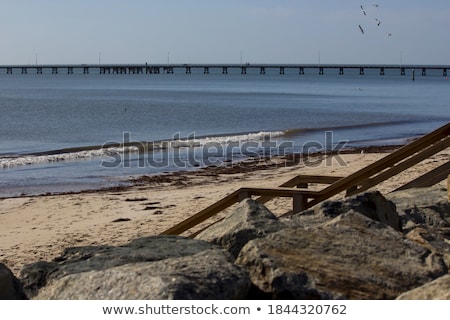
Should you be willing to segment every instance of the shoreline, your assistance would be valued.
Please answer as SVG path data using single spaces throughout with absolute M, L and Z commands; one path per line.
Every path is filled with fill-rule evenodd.
M 284 164 L 285 167 L 294 166 L 298 161 L 302 161 L 305 155 L 296 153 L 282 156 L 273 156 L 267 159 L 261 158 L 254 159 L 250 158 L 235 163 L 229 162 L 223 162 L 223 166 L 209 166 L 195 169 L 191 171 L 182 170 L 171 172 L 164 172 L 146 175 L 131 177 L 127 180 L 122 180 L 121 183 L 131 183 L 128 185 L 119 185 L 107 187 L 87 189 L 76 191 L 52 192 L 46 192 L 34 194 L 22 194 L 15 196 L 0 196 L 0 200 L 13 198 L 34 197 L 79 194 L 85 194 L 101 192 L 111 192 L 126 191 L 131 188 L 135 187 L 141 183 L 146 181 L 159 180 L 164 176 L 166 180 L 179 175 L 201 175 L 205 172 L 214 172 L 218 174 L 225 174 L 249 172 L 251 171 L 272 169 Z M 347 148 L 339 151 L 339 154 L 376 153 L 388 153 L 405 145 L 406 144 L 389 145 L 354 147 Z M 332 155 L 332 153 L 317 152 L 306 156 L 311 157 L 316 157 Z M 406 140 L 408 141 L 415 139 L 411 138 Z M 270 163 L 272 158 L 275 162 Z M 263 161 L 263 166 L 259 163 Z
M 0 260 L 17 275 L 24 265 L 42 260 L 49 261 L 61 254 L 65 248 L 77 246 L 104 245 L 121 245 L 137 238 L 157 235 L 194 214 L 241 187 L 278 186 L 298 174 L 346 176 L 380 159 L 400 146 L 370 147 L 343 151 L 336 155 L 313 154 L 308 157 L 315 165 L 309 166 L 293 156 L 289 157 L 272 158 L 270 165 L 259 159 L 237 166 L 211 167 L 194 171 L 170 173 L 161 175 L 143 176 L 135 181 L 133 186 L 67 193 L 0 198 Z M 382 193 L 389 192 L 410 181 L 427 171 L 448 161 L 450 153 L 445 150 L 410 169 L 380 184 L 374 188 Z M 274 214 L 282 214 L 291 209 L 292 201 L 282 198 L 277 198 L 265 204 Z M 231 207 L 206 222 L 208 224 L 224 216 L 235 207 Z M 322 188 L 323 186 L 311 183 L 311 190 Z M 202 228 L 206 225 L 200 224 L 196 228 Z M 344 196 L 340 194 L 336 198 Z M 345 165 L 340 162 L 341 158 Z

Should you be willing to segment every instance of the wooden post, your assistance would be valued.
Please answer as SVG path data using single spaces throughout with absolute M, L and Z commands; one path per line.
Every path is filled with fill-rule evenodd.
M 293 212 L 294 214 L 305 210 L 307 209 L 307 196 L 302 194 L 294 194 L 293 197 Z
M 447 186 L 448 198 L 449 203 L 450 201 L 450 176 L 449 174 L 447 181 Z
M 247 191 L 240 191 L 238 195 L 238 202 L 240 202 L 246 199 L 251 197 Z

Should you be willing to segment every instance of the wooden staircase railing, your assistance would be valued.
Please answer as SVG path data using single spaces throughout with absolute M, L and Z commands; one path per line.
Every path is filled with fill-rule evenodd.
M 196 214 L 160 234 L 167 235 L 178 235 L 201 223 L 234 204 L 252 196 L 260 196 L 257 200 L 263 203 L 277 197 L 289 197 L 293 199 L 293 213 L 299 212 L 309 208 L 346 190 L 346 195 L 352 195 L 367 190 L 376 185 L 409 168 L 450 146 L 450 123 L 447 124 L 391 153 L 385 157 L 345 177 L 298 175 L 276 188 L 241 188 L 237 190 Z M 411 183 L 414 186 L 433 183 L 434 184 L 445 179 L 445 173 L 449 171 L 450 161 Z M 329 184 L 325 188 L 319 191 L 307 190 L 308 183 L 314 183 Z

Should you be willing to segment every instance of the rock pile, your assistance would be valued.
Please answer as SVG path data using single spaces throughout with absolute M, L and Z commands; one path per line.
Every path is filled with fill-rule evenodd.
M 0 265 L 0 291 L 3 299 L 134 299 L 382 299 L 449 299 L 450 285 L 449 271 L 450 261 L 450 213 L 446 190 L 438 187 L 433 188 L 402 191 L 384 196 L 378 192 L 369 192 L 338 201 L 323 202 L 312 209 L 287 217 L 277 218 L 266 207 L 251 199 L 244 200 L 232 214 L 191 239 L 177 236 L 157 236 L 137 239 L 123 246 L 97 246 L 68 248 L 52 262 L 38 262 L 25 266 L 17 280 L 5 267 Z

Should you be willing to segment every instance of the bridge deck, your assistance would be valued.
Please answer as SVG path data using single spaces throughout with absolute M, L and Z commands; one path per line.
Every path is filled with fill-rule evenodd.
M 175 70 L 189 74 L 195 69 L 203 70 L 203 73 L 208 74 L 211 69 L 219 69 L 223 74 L 227 74 L 230 69 L 238 69 L 242 74 L 246 74 L 248 70 L 254 69 L 258 70 L 260 74 L 265 74 L 267 69 L 278 69 L 280 74 L 284 74 L 285 70 L 292 69 L 298 70 L 299 74 L 304 74 L 304 69 L 317 69 L 320 74 L 324 74 L 324 70 L 331 69 L 338 69 L 340 75 L 344 75 L 344 70 L 353 69 L 359 70 L 360 75 L 364 75 L 364 70 L 369 69 L 376 69 L 380 70 L 380 75 L 384 75 L 386 70 L 399 70 L 401 75 L 405 75 L 406 70 L 421 71 L 422 76 L 426 75 L 427 70 L 442 70 L 443 76 L 447 76 L 447 70 L 450 69 L 450 65 L 409 65 L 355 64 L 248 64 L 180 64 L 150 64 L 146 63 L 142 64 L 53 64 L 31 65 L 0 65 L 0 70 L 6 70 L 6 73 L 11 74 L 17 72 L 25 74 L 30 70 L 34 70 L 39 74 L 50 71 L 53 75 L 64 69 L 70 74 L 79 69 L 82 73 L 86 74 L 95 69 L 101 74 L 108 74 L 113 73 L 117 74 L 136 73 L 144 73 L 148 74 L 155 73 L 174 73 Z

